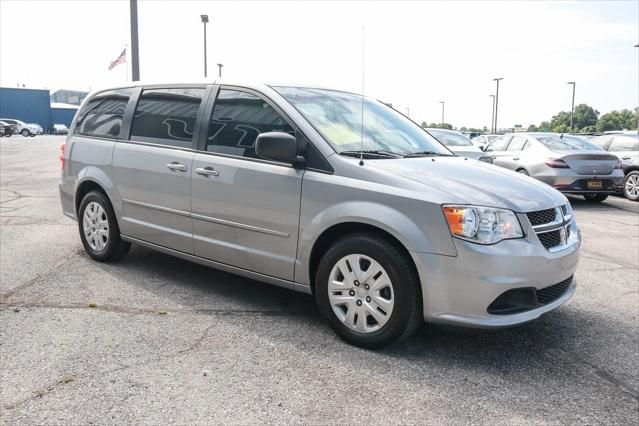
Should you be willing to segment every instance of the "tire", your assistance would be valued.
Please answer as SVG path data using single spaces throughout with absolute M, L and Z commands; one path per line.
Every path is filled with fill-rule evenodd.
M 583 196 L 587 201 L 594 202 L 601 202 L 608 198 L 608 195 L 606 194 L 587 194 Z
M 624 196 L 628 199 L 632 201 L 639 201 L 639 171 L 634 170 L 625 175 L 623 186 L 623 190 Z
M 88 255 L 96 261 L 104 262 L 115 261 L 124 257 L 129 251 L 131 244 L 122 240 L 114 211 L 106 195 L 101 192 L 96 191 L 92 191 L 85 195 L 81 202 L 78 212 L 78 224 L 81 241 Z M 106 230 L 103 228 L 106 223 Z
M 409 257 L 396 245 L 380 237 L 369 234 L 352 234 L 342 238 L 329 248 L 322 258 L 318 267 L 315 284 L 315 295 L 319 310 L 336 334 L 345 341 L 353 345 L 369 349 L 378 349 L 397 342 L 411 335 L 422 322 L 422 308 L 419 278 Z M 359 261 L 359 278 L 365 278 L 364 282 L 360 283 L 353 274 L 354 270 L 347 272 L 348 276 L 342 274 L 341 268 L 348 268 Z M 341 280 L 343 285 L 329 284 Z M 381 266 L 383 274 L 376 273 Z M 375 274 L 366 279 L 366 273 Z M 378 307 L 383 310 L 374 310 Z
M 529 176 L 529 173 L 524 169 L 518 169 L 517 172 L 524 175 Z
M 31 134 L 30 133 L 28 129 L 24 129 L 20 132 L 23 137 L 27 137 Z
M 37 135 L 33 134 L 30 134 L 31 137 L 35 137 Z

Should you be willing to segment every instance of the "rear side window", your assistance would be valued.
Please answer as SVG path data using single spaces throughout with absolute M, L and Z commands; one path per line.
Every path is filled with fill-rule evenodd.
M 295 134 L 294 130 L 280 114 L 264 100 L 250 93 L 233 90 L 223 89 L 219 92 L 211 117 L 209 121 L 206 147 L 207 151 L 252 158 L 257 158 L 255 151 L 255 143 L 257 136 L 261 133 L 276 131 Z
M 111 138 L 119 138 L 120 131 L 125 110 L 131 93 L 131 89 L 119 89 L 100 93 L 90 100 L 78 114 L 75 133 L 80 135 L 89 136 Z
M 527 140 L 525 137 L 519 136 L 514 136 L 507 149 L 509 151 L 519 151 L 523 150 Z
M 609 151 L 639 151 L 639 137 L 623 136 L 618 136 L 613 139 L 611 145 L 610 143 Z
M 135 109 L 130 135 L 130 139 L 146 142 L 185 148 L 191 148 L 194 133 L 196 118 L 205 92 L 205 88 L 171 88 L 169 89 L 154 89 L 144 90 Z
M 510 136 L 503 136 L 495 140 L 487 147 L 486 151 L 503 151 L 505 150 L 509 140 L 510 140 Z

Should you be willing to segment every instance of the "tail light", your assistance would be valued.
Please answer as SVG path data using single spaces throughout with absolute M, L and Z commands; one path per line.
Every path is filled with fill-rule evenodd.
M 550 167 L 553 168 L 570 168 L 568 164 L 563 160 L 558 158 L 549 158 L 546 162 L 545 164 Z
M 66 143 L 62 143 L 60 146 L 60 154 L 59 158 L 61 165 L 61 169 L 64 170 L 65 163 L 65 159 Z
M 619 160 L 618 160 L 614 168 L 615 169 L 623 169 L 623 165 L 621 161 Z

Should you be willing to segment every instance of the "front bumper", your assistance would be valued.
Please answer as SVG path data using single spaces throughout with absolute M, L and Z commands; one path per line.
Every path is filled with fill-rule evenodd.
M 448 323 L 482 328 L 505 327 L 531 321 L 563 304 L 574 294 L 576 283 L 573 277 L 579 260 L 581 240 L 580 232 L 573 232 L 562 250 L 552 252 L 543 247 L 532 227 L 523 214 L 519 216 L 525 234 L 525 238 L 503 241 L 493 245 L 481 245 L 455 239 L 458 255 L 454 257 L 433 254 L 410 252 L 420 275 L 423 298 L 423 315 L 426 322 Z M 518 313 L 494 315 L 488 312 L 490 305 L 501 295 L 510 290 L 529 288 L 540 290 L 568 280 L 569 283 L 560 296 L 552 301 Z

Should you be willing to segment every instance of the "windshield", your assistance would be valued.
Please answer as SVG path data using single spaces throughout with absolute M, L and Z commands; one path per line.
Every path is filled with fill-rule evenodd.
M 435 129 L 427 129 L 427 131 L 446 146 L 473 146 L 472 142 L 467 137 L 460 133 L 453 132 L 449 132 Z
M 324 137 L 338 153 L 346 153 L 360 150 L 363 131 L 363 150 L 370 152 L 381 152 L 402 156 L 418 153 L 430 153 L 434 155 L 454 155 L 420 127 L 393 109 L 379 102 L 364 97 L 364 124 L 362 129 L 362 97 L 354 94 L 331 90 L 308 88 L 284 87 L 273 88 L 296 108 Z
M 545 136 L 536 136 L 536 139 L 549 149 L 561 151 L 568 150 L 601 150 L 601 148 L 589 142 L 583 138 L 574 136 L 566 135 L 561 136 L 557 135 L 549 135 Z

